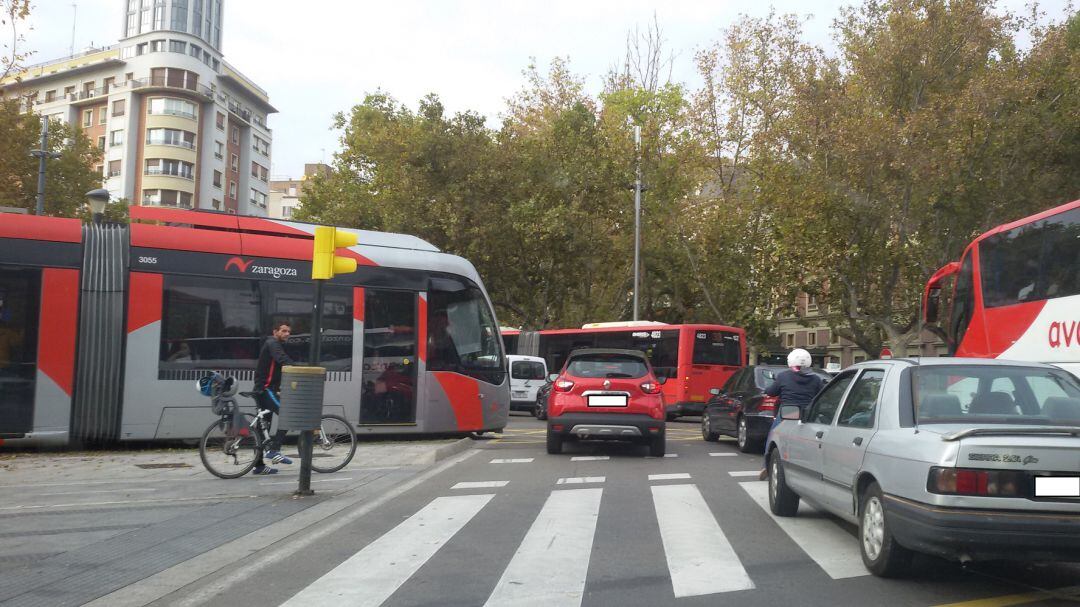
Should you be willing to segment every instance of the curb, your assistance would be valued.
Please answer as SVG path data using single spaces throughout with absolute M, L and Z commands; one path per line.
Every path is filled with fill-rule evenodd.
M 464 437 L 448 445 L 444 445 L 417 458 L 415 464 L 433 464 L 457 454 L 470 448 L 475 441 L 469 437 Z

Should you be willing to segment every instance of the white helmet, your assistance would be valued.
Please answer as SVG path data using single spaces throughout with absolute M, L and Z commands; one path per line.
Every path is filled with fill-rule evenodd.
M 807 368 L 812 366 L 812 359 L 810 354 L 807 350 L 800 348 L 796 348 L 790 352 L 787 358 L 787 363 L 789 367 Z

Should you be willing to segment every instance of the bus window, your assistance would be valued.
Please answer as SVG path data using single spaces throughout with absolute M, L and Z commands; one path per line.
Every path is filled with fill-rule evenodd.
M 506 371 L 506 364 L 500 347 L 498 327 L 482 293 L 477 287 L 454 280 L 433 278 L 428 296 L 428 351 L 427 370 L 432 371 L 454 371 L 494 385 L 503 383 Z
M 699 331 L 694 331 L 694 343 L 692 363 L 696 365 L 714 365 L 741 366 L 741 347 L 739 335 L 734 333 L 723 331 Z
M 955 293 L 949 328 L 950 342 L 948 346 L 950 355 L 955 354 L 956 350 L 963 339 L 971 319 L 975 304 L 974 300 L 973 269 L 972 255 L 969 250 L 962 263 L 956 280 Z
M 985 307 L 995 307 L 1080 294 L 1080 207 L 987 238 L 980 243 L 980 270 Z
M 37 362 L 36 350 L 41 286 L 41 270 L 0 269 L 0 433 L 22 434 L 32 430 L 33 422 L 35 381 Z

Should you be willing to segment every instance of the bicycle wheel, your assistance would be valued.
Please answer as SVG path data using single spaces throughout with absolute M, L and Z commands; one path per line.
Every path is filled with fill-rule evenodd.
M 251 424 L 254 416 L 247 414 L 243 414 L 237 419 L 238 423 L 235 429 L 224 419 L 219 420 L 210 425 L 203 434 L 199 447 L 200 457 L 207 470 L 219 478 L 228 479 L 239 478 L 251 470 L 255 464 L 260 447 Z
M 342 417 L 334 415 L 324 415 L 321 419 L 320 429 L 314 430 L 312 460 L 311 465 L 313 470 L 320 473 L 332 473 L 344 468 L 352 459 L 355 453 L 357 445 L 356 435 L 350 423 Z

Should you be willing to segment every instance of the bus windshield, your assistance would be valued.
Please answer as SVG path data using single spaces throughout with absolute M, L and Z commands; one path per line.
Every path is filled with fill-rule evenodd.
M 990 308 L 1080 294 L 1080 207 L 1032 223 L 1026 224 L 1009 231 L 988 237 L 980 243 L 980 265 L 984 305 Z
M 696 365 L 716 365 L 739 366 L 741 362 L 741 352 L 739 335 L 733 332 L 721 331 L 700 331 L 695 331 L 692 363 Z

